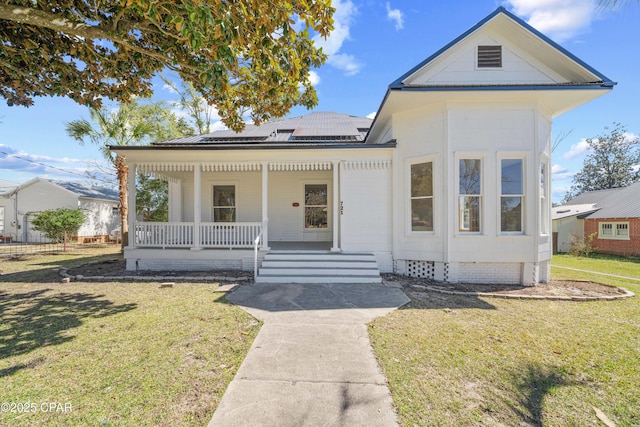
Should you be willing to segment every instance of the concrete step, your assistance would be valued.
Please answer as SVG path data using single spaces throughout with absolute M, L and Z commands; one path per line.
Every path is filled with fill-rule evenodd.
M 380 276 L 325 276 L 311 275 L 313 276 L 293 275 L 289 276 L 287 275 L 265 276 L 259 275 L 256 279 L 255 283 L 381 283 L 382 280 Z
M 381 279 L 379 269 L 374 255 L 370 253 L 335 253 L 324 251 L 270 251 L 264 257 L 256 279 L 256 283 L 380 283 Z
M 373 254 L 359 253 L 342 253 L 320 252 L 268 252 L 264 257 L 265 260 L 270 261 L 283 260 L 292 261 L 296 260 L 309 261 L 375 261 L 376 259 Z
M 350 268 L 340 267 L 320 268 L 312 267 L 300 268 L 278 267 L 265 267 L 263 263 L 263 267 L 259 269 L 259 275 L 294 275 L 339 276 L 355 276 L 359 275 L 366 276 L 379 276 L 380 274 L 379 270 L 376 266 L 367 268 Z
M 375 260 L 365 261 L 343 261 L 341 262 L 329 260 L 292 260 L 276 259 L 278 260 L 269 259 L 263 262 L 263 267 L 284 268 L 284 267 L 291 268 L 300 268 L 304 267 L 315 268 L 329 268 L 339 266 L 339 268 L 377 268 L 377 264 Z

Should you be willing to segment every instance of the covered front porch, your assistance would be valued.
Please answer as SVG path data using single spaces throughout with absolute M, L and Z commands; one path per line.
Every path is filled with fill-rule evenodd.
M 183 163 L 163 162 L 129 163 L 129 241 L 128 252 L 137 248 L 186 249 L 193 251 L 209 249 L 255 249 L 266 252 L 272 244 L 276 247 L 294 249 L 304 243 L 313 244 L 314 248 L 340 252 L 339 226 L 340 161 L 325 161 L 283 162 L 195 162 Z M 169 222 L 144 222 L 136 217 L 136 196 L 135 179 L 136 173 L 150 174 L 169 182 Z

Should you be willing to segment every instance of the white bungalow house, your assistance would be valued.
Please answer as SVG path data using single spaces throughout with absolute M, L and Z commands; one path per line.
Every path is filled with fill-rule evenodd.
M 39 212 L 52 209 L 65 208 L 82 208 L 86 214 L 86 220 L 78 232 L 78 242 L 86 242 L 107 241 L 109 232 L 117 228 L 119 216 L 118 210 L 119 198 L 117 191 L 106 188 L 92 186 L 84 183 L 39 178 L 35 178 L 19 185 L 5 187 L 0 193 L 0 243 L 17 241 L 26 243 L 41 242 L 47 241 L 43 234 L 33 229 L 31 222 Z
M 379 270 L 451 282 L 534 284 L 549 280 L 551 251 L 550 184 L 551 130 L 553 118 L 612 90 L 614 83 L 502 7 L 389 85 L 374 121 L 342 114 L 318 112 L 256 126 L 248 125 L 241 134 L 225 131 L 140 146 L 110 148 L 127 158 L 131 184 L 136 172 L 150 173 L 169 180 L 170 215 L 168 223 L 148 223 L 135 221 L 135 186 L 129 186 L 129 228 L 135 231 L 125 252 L 128 269 L 194 269 L 233 268 L 251 270 L 254 266 L 254 239 L 258 261 L 257 282 L 330 281 L 380 281 Z

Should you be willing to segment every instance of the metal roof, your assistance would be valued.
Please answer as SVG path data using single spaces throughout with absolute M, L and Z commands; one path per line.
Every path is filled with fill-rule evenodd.
M 567 205 L 594 204 L 600 209 L 586 216 L 588 219 L 640 218 L 640 181 L 625 187 L 605 190 L 601 190 L 582 193 L 567 203 Z
M 52 180 L 45 180 L 51 183 L 70 191 L 81 197 L 101 199 L 119 201 L 119 194 L 117 190 L 103 187 L 92 186 L 86 183 L 66 181 Z
M 220 130 L 207 134 L 151 143 L 154 146 L 220 145 L 231 144 L 289 144 L 293 145 L 314 143 L 332 145 L 330 144 L 362 143 L 372 123 L 372 119 L 331 112 L 314 112 L 306 115 L 264 123 L 259 126 L 247 124 L 244 130 L 237 133 L 231 130 Z
M 572 205 L 566 205 L 554 207 L 552 209 L 552 220 L 556 220 L 573 216 L 576 216 L 591 213 L 599 209 L 594 203 L 588 203 L 590 204 Z

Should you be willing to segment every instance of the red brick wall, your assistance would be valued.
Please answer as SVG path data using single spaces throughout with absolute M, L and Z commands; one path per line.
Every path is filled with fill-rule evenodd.
M 584 233 L 586 239 L 593 233 L 596 233 L 592 243 L 595 252 L 615 254 L 625 256 L 640 256 L 640 218 L 628 218 L 624 219 L 585 219 L 584 224 Z M 629 234 L 630 240 L 602 239 L 598 239 L 599 222 L 629 222 Z

